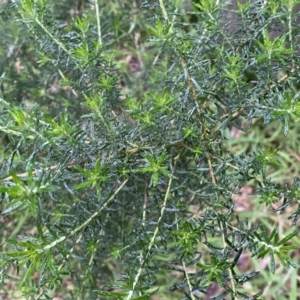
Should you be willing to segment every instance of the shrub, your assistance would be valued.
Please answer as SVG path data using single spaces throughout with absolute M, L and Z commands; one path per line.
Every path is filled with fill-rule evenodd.
M 257 126 L 263 129 L 280 119 L 286 138 L 300 116 L 297 67 L 299 63 L 297 14 L 292 13 L 298 1 L 274 1 L 238 4 L 236 10 L 218 0 L 201 0 L 192 4 L 184 1 L 157 1 L 110 3 L 78 1 L 77 6 L 71 1 L 20 0 L 2 4 L 1 19 L 2 50 L 1 55 L 2 81 L 0 126 L 2 139 L 1 184 L 2 229 L 1 280 L 2 290 L 9 294 L 8 281 L 13 282 L 14 290 L 31 299 L 49 299 L 62 293 L 64 299 L 98 299 L 105 298 L 128 299 L 146 299 L 156 293 L 168 298 L 200 299 L 206 294 L 218 299 L 259 299 L 264 289 L 258 283 L 254 289 L 250 284 L 260 277 L 259 271 L 251 267 L 244 272 L 239 268 L 245 255 L 253 263 L 267 256 L 269 260 L 268 273 L 275 273 L 280 263 L 284 268 L 295 267 L 289 251 L 297 248 L 291 241 L 297 234 L 297 230 L 279 230 L 276 222 L 268 225 L 258 217 L 250 220 L 238 211 L 234 201 L 243 188 L 252 186 L 252 198 L 244 201 L 254 201 L 258 211 L 264 204 L 271 215 L 273 207 L 279 213 L 290 212 L 287 216 L 295 226 L 299 215 L 299 181 L 297 177 L 281 181 L 271 176 L 274 170 L 281 170 L 278 145 L 261 143 L 258 147 L 250 146 L 241 152 L 230 146 L 232 129 L 236 128 L 250 135 Z M 284 29 L 275 39 L 269 34 L 276 28 Z

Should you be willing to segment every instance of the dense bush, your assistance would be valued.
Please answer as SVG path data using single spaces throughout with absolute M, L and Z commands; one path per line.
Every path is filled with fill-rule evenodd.
M 298 63 L 299 27 L 295 10 L 298 1 L 276 0 L 239 3 L 236 8 L 217 0 L 185 1 L 90 1 L 67 1 L 22 0 L 3 2 L 1 6 L 1 42 L 0 52 L 1 88 L 0 98 L 1 176 L 1 290 L 3 299 L 16 299 L 21 295 L 31 299 L 100 299 L 104 298 L 125 299 L 177 299 L 258 299 L 271 285 L 278 268 L 283 276 L 293 274 L 292 250 L 296 249 L 297 230 L 278 224 L 291 219 L 290 225 L 296 225 L 300 214 L 298 173 L 289 173 L 292 163 L 285 168 L 279 155 L 289 156 L 280 143 L 296 139 L 297 121 L 300 116 Z M 256 145 L 250 137 L 245 148 L 234 144 L 233 132 L 239 129 L 246 137 L 258 131 L 260 138 Z M 252 203 L 247 215 L 240 211 L 236 200 L 243 190 L 250 187 L 251 196 L 238 203 Z M 263 131 L 273 125 L 284 134 L 275 142 L 269 142 Z M 290 280 L 288 291 L 282 286 L 281 295 L 296 300 L 295 281 Z M 280 214 L 277 219 L 266 219 L 266 214 L 274 215 L 274 210 Z M 268 258 L 268 266 L 262 267 L 258 265 L 262 258 Z M 271 300 L 272 291 L 264 295 Z M 280 29 L 274 38 L 271 33 Z

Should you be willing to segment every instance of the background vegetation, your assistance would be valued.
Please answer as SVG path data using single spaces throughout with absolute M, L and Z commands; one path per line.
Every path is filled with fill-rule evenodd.
M 4 299 L 290 299 L 296 299 L 298 290 L 299 236 L 298 232 L 300 155 L 299 150 L 299 26 L 296 0 L 275 0 L 232 4 L 217 0 L 183 1 L 172 0 L 146 1 L 80 1 L 12 0 L 0 2 L 0 139 L 0 170 L 1 216 L 0 296 Z

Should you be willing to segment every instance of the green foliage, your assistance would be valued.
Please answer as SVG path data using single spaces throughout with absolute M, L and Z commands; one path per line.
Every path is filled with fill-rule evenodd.
M 300 214 L 299 202 L 300 168 L 291 158 L 292 154 L 297 158 L 300 113 L 297 87 L 300 58 L 297 51 L 299 40 L 299 26 L 293 12 L 299 1 L 274 1 L 238 4 L 235 12 L 221 1 L 213 0 L 189 1 L 125 1 L 109 3 L 102 1 L 67 1 L 22 0 L 6 1 L 0 5 L 1 40 L 0 45 L 0 137 L 2 141 L 0 167 L 1 225 L 0 289 L 9 294 L 12 290 L 29 299 L 50 299 L 62 292 L 64 299 L 148 299 L 153 296 L 165 299 L 258 299 L 262 295 L 269 299 L 275 294 L 271 289 L 277 272 L 292 274 L 295 282 L 297 264 L 292 257 L 299 239 L 297 230 L 291 231 L 283 224 L 287 218 L 295 226 Z M 251 195 L 243 203 L 252 201 L 250 210 L 240 211 L 234 197 L 251 185 Z M 272 28 L 280 24 L 284 29 L 279 37 L 271 38 Z M 293 298 L 298 292 L 294 285 L 286 295 Z M 249 257 L 247 271 L 241 267 L 245 256 Z M 242 133 L 242 138 L 235 138 L 232 133 L 239 128 Z M 260 267 L 258 263 L 266 261 L 269 267 Z

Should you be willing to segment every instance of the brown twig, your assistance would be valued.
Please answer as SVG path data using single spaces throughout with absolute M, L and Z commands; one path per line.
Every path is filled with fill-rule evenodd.
M 152 146 L 159 147 L 160 147 L 164 146 L 165 149 L 169 149 L 173 148 L 180 149 L 188 149 L 189 147 L 188 145 L 181 141 L 171 143 L 164 145 L 163 144 L 159 145 L 154 145 Z M 142 146 L 140 147 L 136 147 L 130 148 L 120 151 L 117 153 L 119 156 L 128 155 L 139 153 L 146 151 L 146 149 Z M 57 169 L 58 169 L 59 165 L 54 165 L 49 167 L 37 169 L 32 171 L 31 175 L 35 175 L 46 171 L 53 171 Z M 75 160 L 71 160 L 67 165 L 67 167 L 70 167 L 81 164 L 85 162 L 85 160 L 79 160 L 81 161 Z M 13 180 L 13 176 L 8 176 L 8 177 L 1 179 L 0 178 L 0 182 L 8 182 Z M 22 178 L 26 178 L 29 174 L 24 172 L 25 173 L 22 173 L 16 174 L 17 177 Z M 104 152 L 103 157 L 107 154 L 105 153 Z M 96 157 L 94 158 L 100 158 L 98 157 L 94 156 Z
M 39 169 L 32 171 L 31 175 L 35 175 L 40 172 L 51 171 L 55 170 L 60 166 L 58 165 L 54 165 L 49 167 Z M 11 181 L 13 180 L 13 176 L 8 176 L 8 177 L 1 179 L 0 182 L 6 182 Z M 18 177 L 21 178 L 26 178 L 28 175 L 28 173 L 20 173 L 15 175 Z M 76 165 L 78 162 L 74 160 L 75 161 L 72 161 L 67 165 L 68 167 Z

